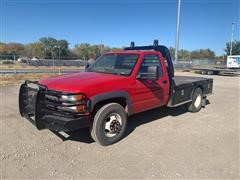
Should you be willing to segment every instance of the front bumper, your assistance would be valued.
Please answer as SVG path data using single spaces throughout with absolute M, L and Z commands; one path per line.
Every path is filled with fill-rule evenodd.
M 40 130 L 43 129 L 49 129 L 55 131 L 64 131 L 66 132 L 76 130 L 85 127 L 89 126 L 90 121 L 90 117 L 89 113 L 85 112 L 81 113 L 68 112 L 57 109 L 57 106 L 62 105 L 57 102 L 49 102 L 46 97 L 46 94 L 55 96 L 56 98 L 63 94 L 71 94 L 68 93 L 57 91 L 48 90 L 46 86 L 42 85 L 37 82 L 30 81 L 26 81 L 20 86 L 19 99 L 19 109 L 21 116 L 26 118 Z
M 42 120 L 45 122 L 45 128 L 56 131 L 64 131 L 66 132 L 76 130 L 84 127 L 88 127 L 89 126 L 90 118 L 87 116 L 85 116 L 74 119 L 62 117 L 51 115 L 45 115 Z

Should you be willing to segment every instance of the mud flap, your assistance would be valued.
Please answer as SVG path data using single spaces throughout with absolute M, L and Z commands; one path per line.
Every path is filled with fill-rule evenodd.
M 207 100 L 207 97 L 203 97 L 202 102 L 202 107 L 205 108 Z

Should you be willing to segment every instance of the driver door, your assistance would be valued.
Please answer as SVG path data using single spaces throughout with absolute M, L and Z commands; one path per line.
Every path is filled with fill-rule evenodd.
M 135 113 L 161 106 L 166 105 L 169 95 L 168 96 L 169 90 L 169 82 L 167 74 L 163 72 L 161 60 L 157 54 L 148 54 L 144 56 L 138 72 L 138 74 L 136 78 L 136 83 L 134 97 L 134 103 L 133 107 L 134 113 Z M 150 72 L 153 66 L 158 66 L 158 79 L 156 80 L 145 79 L 141 79 L 139 75 L 141 72 L 146 73 Z

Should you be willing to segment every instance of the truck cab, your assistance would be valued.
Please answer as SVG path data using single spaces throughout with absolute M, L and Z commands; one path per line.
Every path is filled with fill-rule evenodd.
M 114 143 L 118 141 L 122 138 L 127 127 L 127 119 L 131 115 L 151 109 L 164 106 L 174 107 L 182 105 L 192 112 L 198 112 L 205 103 L 207 95 L 212 93 L 213 79 L 190 77 L 174 77 L 174 69 L 169 51 L 165 46 L 161 46 L 155 41 L 153 46 L 136 46 L 131 42 L 131 46 L 123 50 L 106 53 L 97 59 L 95 63 L 88 67 L 85 72 L 75 73 L 52 77 L 35 82 L 27 81 L 21 85 L 19 96 L 19 106 L 20 114 L 34 124 L 39 130 L 46 128 L 55 131 L 71 131 L 85 127 L 89 127 L 92 138 L 100 144 L 106 146 Z

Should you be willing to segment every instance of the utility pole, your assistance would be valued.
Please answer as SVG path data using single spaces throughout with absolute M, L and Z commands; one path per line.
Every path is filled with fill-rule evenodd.
M 86 57 L 85 56 L 83 57 L 84 63 L 85 68 L 87 64 L 86 60 Z
M 52 49 L 52 54 L 53 66 L 53 74 L 55 74 L 55 62 L 54 53 Z
M 59 51 L 59 61 L 60 59 L 60 46 L 58 46 L 58 51 L 59 49 L 58 53 Z
M 232 51 L 233 41 L 234 27 L 234 25 L 237 23 L 233 22 L 232 23 L 232 27 L 231 36 L 230 49 L 230 57 L 232 55 Z
M 181 0 L 178 0 L 178 6 L 177 17 L 176 28 L 176 32 L 175 47 L 175 64 L 177 64 L 178 56 L 179 41 L 179 28 L 180 18 L 181 4 Z
M 58 75 L 62 74 L 61 73 L 60 66 L 60 48 L 62 47 L 58 46 L 58 54 L 59 52 L 58 56 L 59 54 L 58 60 L 59 58 L 58 65 Z
M 100 52 L 101 56 L 103 52 L 103 47 L 102 40 L 101 40 Z

